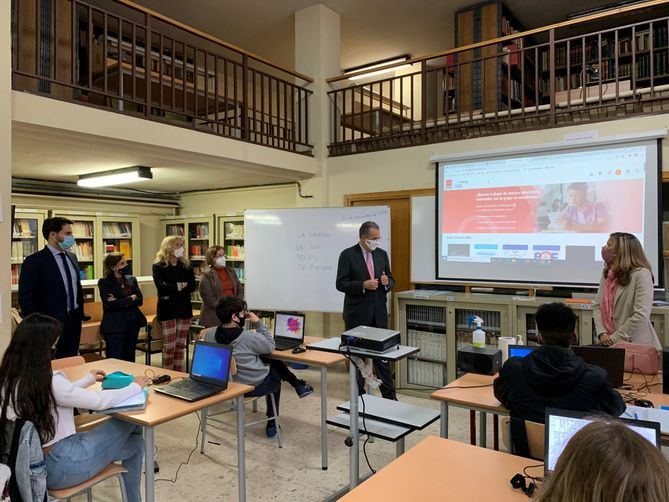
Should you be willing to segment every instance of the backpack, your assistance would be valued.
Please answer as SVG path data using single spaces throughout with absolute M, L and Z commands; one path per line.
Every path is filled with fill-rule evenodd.
M 8 484 L 9 499 L 13 502 L 38 502 L 47 501 L 46 473 L 46 465 L 39 435 L 32 422 L 16 419 L 15 421 L 7 420 L 4 427 L 4 431 L 0 431 L 4 436 L 4 446 L 0 451 L 0 463 L 5 464 L 11 469 L 12 474 Z

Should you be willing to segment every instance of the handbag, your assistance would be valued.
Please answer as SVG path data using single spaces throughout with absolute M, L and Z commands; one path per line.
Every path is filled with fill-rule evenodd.
M 659 356 L 656 349 L 649 345 L 631 343 L 631 342 L 622 341 L 613 345 L 614 348 L 621 348 L 625 350 L 625 357 L 624 372 L 639 373 L 646 375 L 654 375 L 658 373 L 659 361 Z

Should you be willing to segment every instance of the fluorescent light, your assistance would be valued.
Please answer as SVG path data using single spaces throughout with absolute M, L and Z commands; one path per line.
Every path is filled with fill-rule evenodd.
M 133 166 L 131 167 L 96 173 L 93 173 L 80 176 L 77 182 L 77 186 L 88 187 L 94 187 L 111 186 L 131 183 L 153 178 L 150 167 L 140 166 Z
M 344 72 L 345 75 L 367 70 L 371 70 L 393 64 L 400 63 L 409 59 L 408 55 L 396 58 L 395 58 L 353 69 L 348 70 Z M 356 75 L 348 78 L 352 81 L 363 79 L 382 74 L 393 72 L 404 69 L 409 68 L 411 64 L 405 64 L 399 66 L 373 71 L 368 71 L 362 74 Z

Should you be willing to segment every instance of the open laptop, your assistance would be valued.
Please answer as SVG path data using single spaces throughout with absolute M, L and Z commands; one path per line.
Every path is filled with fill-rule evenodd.
M 276 312 L 274 322 L 274 333 L 275 349 L 280 351 L 293 349 L 303 344 L 304 338 L 305 315 L 296 313 Z
M 623 385 L 625 356 L 625 349 L 617 348 L 594 346 L 572 346 L 572 349 L 576 355 L 582 358 L 586 363 L 598 366 L 605 369 L 614 388 L 619 388 Z
M 508 345 L 508 357 L 524 357 L 530 354 L 538 346 L 520 345 Z
M 559 457 L 574 434 L 593 421 L 591 413 L 578 412 L 547 408 L 545 418 L 545 462 L 544 467 L 546 476 L 550 476 L 554 470 Z M 615 418 L 623 422 L 658 448 L 661 448 L 660 423 L 641 420 L 635 420 Z
M 190 377 L 182 380 L 177 381 L 165 386 L 155 388 L 156 392 L 168 395 L 191 402 L 211 396 L 226 389 L 228 385 L 232 349 L 231 345 L 226 345 L 201 341 L 196 341 L 194 350 Z

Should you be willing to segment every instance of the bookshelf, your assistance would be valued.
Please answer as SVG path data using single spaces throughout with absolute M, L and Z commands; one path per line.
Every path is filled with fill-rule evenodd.
M 244 217 L 240 214 L 234 215 L 218 216 L 218 229 L 219 241 L 225 249 L 227 262 L 235 271 L 241 283 L 245 283 L 245 263 L 244 240 Z
M 41 233 L 41 227 L 47 215 L 47 210 L 29 209 L 24 209 L 16 208 L 12 231 L 11 258 L 11 284 L 14 285 L 18 284 L 18 280 L 23 260 L 28 256 L 39 250 L 45 246 L 46 242 Z
M 73 235 L 77 241 L 70 251 L 75 254 L 79 263 L 80 275 L 80 280 L 89 280 L 99 278 L 102 270 L 96 266 L 96 252 L 99 249 L 96 242 L 97 238 L 97 217 L 94 215 L 90 215 L 82 213 L 58 212 L 52 216 L 60 216 L 68 218 L 73 222 Z
M 206 215 L 167 217 L 162 219 L 163 229 L 163 235 L 167 236 L 172 235 L 178 235 L 183 237 L 186 253 L 192 265 L 197 279 L 206 266 L 205 257 L 206 250 L 215 242 L 214 227 L 214 217 Z
M 98 227 L 96 233 L 101 239 L 100 247 L 101 251 L 101 258 L 98 264 L 101 275 L 103 268 L 104 257 L 109 253 L 116 252 L 120 252 L 124 254 L 131 268 L 132 275 L 140 275 L 139 267 L 135 265 L 135 258 L 139 258 L 140 255 L 138 234 L 140 226 L 139 221 L 139 217 L 127 215 L 112 215 L 110 216 L 101 216 L 97 218 L 97 223 Z

